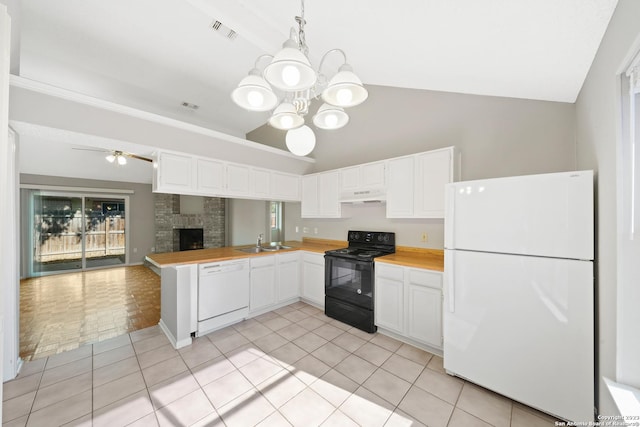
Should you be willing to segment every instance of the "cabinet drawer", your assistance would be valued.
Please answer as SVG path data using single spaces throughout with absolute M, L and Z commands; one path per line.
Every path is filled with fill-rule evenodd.
M 430 287 L 440 289 L 442 288 L 442 274 L 437 272 L 431 272 L 426 270 L 418 269 L 408 269 L 409 279 L 409 283 L 427 286 Z
M 320 254 L 310 253 L 303 253 L 303 262 L 308 263 L 310 263 L 320 265 L 324 265 L 324 255 Z
M 275 255 L 272 255 L 268 256 L 264 256 L 254 257 L 250 259 L 251 268 L 257 268 L 269 266 L 274 266 L 275 264 Z
M 394 280 L 401 281 L 401 283 L 404 279 L 404 272 L 402 267 L 392 266 L 387 264 L 381 263 L 376 263 L 375 266 L 376 275 L 382 277 Z

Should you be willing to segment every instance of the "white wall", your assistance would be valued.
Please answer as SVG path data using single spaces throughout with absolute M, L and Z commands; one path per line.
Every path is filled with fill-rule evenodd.
M 536 173 L 566 171 L 575 167 L 575 109 L 573 104 L 395 88 L 380 86 L 367 86 L 370 96 L 366 102 L 350 110 L 350 122 L 344 128 L 334 131 L 316 130 L 317 144 L 311 156 L 317 160 L 313 171 L 321 171 L 408 154 L 456 145 L 462 154 L 462 176 L 463 180 Z M 285 149 L 284 132 L 265 125 L 247 134 L 247 138 Z
M 392 232 L 396 233 L 396 245 L 406 246 L 442 249 L 444 245 L 444 234 L 443 219 L 389 219 L 385 217 L 386 205 L 381 203 L 353 205 L 343 204 L 343 215 L 349 217 L 338 219 L 301 219 L 301 203 L 285 203 L 285 240 L 301 240 L 305 237 L 315 237 L 327 239 L 346 241 L 348 230 L 379 231 Z M 427 233 L 427 242 L 421 242 L 422 233 Z M 294 230 L 298 225 L 298 233 Z M 308 232 L 303 232 L 306 226 Z
M 233 246 L 256 244 L 258 234 L 264 234 L 265 243 L 269 238 L 267 219 L 267 202 L 263 201 L 236 199 L 230 199 L 228 206 L 228 230 L 229 232 L 228 245 Z
M 618 116 L 619 100 L 618 74 L 624 65 L 625 57 L 640 35 L 640 2 L 636 0 L 619 0 L 617 7 L 576 103 L 576 117 L 578 168 L 590 168 L 597 171 L 597 259 L 598 341 L 599 375 L 614 379 L 616 375 L 616 323 L 618 278 L 616 273 L 617 263 L 617 230 L 616 183 L 618 171 L 617 140 L 620 125 Z M 599 398 L 600 414 L 613 414 L 617 412 L 607 391 L 600 380 Z

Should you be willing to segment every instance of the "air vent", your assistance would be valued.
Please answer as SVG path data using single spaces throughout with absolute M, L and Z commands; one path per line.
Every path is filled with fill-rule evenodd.
M 216 20 L 211 24 L 211 29 L 212 29 L 221 35 L 231 40 L 233 40 L 237 37 L 237 33 L 233 30 L 223 24 L 220 21 Z
M 195 104 L 187 102 L 182 102 L 181 105 L 183 107 L 190 110 L 195 110 L 199 109 L 199 106 Z

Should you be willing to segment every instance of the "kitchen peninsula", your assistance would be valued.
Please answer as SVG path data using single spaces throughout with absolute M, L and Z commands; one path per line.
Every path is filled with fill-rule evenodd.
M 160 326 L 176 349 L 190 344 L 193 336 L 200 336 L 220 328 L 300 300 L 322 307 L 324 303 L 324 251 L 346 247 L 345 241 L 305 238 L 301 241 L 285 241 L 285 249 L 252 253 L 243 252 L 251 246 L 226 247 L 146 255 L 146 260 L 161 270 L 161 315 Z M 395 254 L 377 258 L 376 262 L 394 264 L 399 267 L 427 269 L 439 273 L 443 271 L 443 252 L 439 250 L 412 248 L 399 246 Z M 222 278 L 213 289 L 205 284 L 218 275 Z

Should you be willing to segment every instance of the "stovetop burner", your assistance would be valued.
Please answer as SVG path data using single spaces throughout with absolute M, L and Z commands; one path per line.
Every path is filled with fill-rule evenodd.
M 348 236 L 349 247 L 327 251 L 326 255 L 355 259 L 366 260 L 371 260 L 376 257 L 390 254 L 395 252 L 395 233 L 369 232 L 349 231 Z

